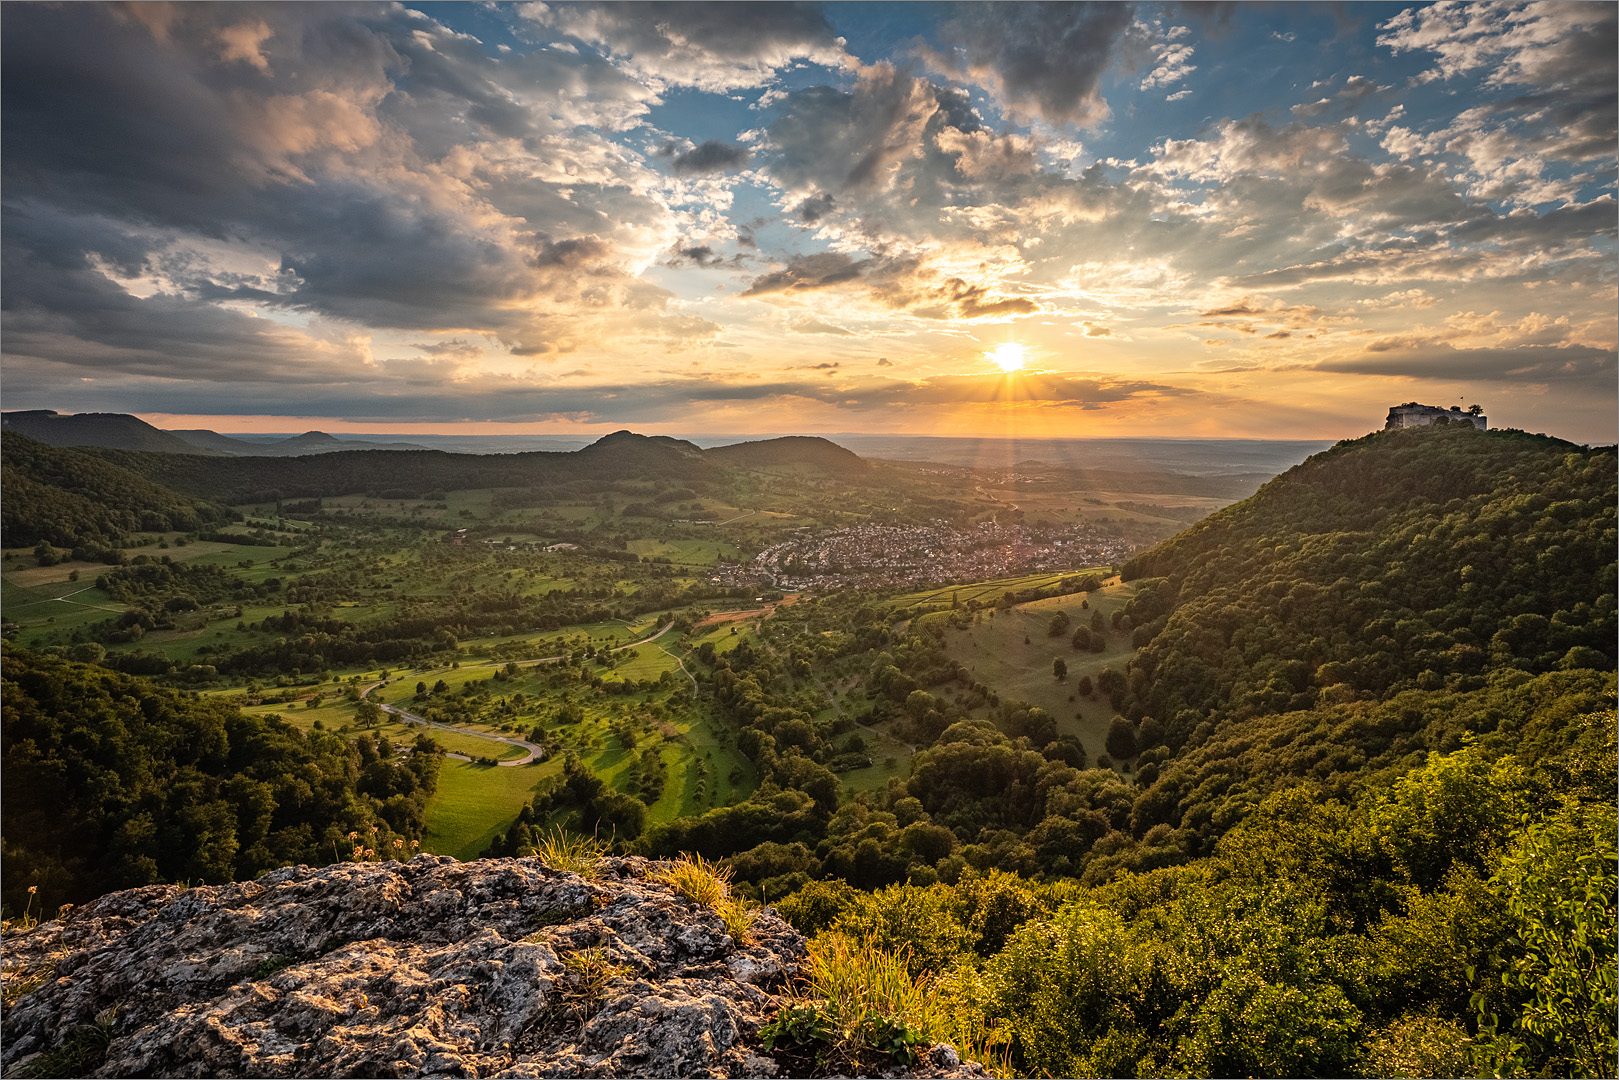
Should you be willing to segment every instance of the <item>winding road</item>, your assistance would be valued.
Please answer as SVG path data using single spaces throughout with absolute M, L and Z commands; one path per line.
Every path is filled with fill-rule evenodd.
M 466 735 L 473 735 L 525 749 L 525 756 L 521 758 L 497 761 L 496 765 L 502 767 L 513 767 L 527 764 L 543 758 L 545 748 L 524 740 L 471 731 L 465 728 L 430 720 L 393 705 L 379 704 L 382 710 L 403 720 Z M 460 760 L 473 760 L 470 755 L 447 751 L 444 756 Z
M 378 702 L 379 707 L 385 712 L 406 721 L 461 734 L 484 738 L 522 748 L 526 755 L 515 759 L 496 761 L 498 767 L 514 767 L 528 764 L 537 760 L 544 760 L 545 748 L 525 740 L 490 734 L 431 720 L 394 705 Z M 654 642 L 672 629 L 675 624 L 671 621 L 646 638 L 620 646 L 616 646 L 608 651 L 617 652 Z M 366 698 L 386 681 L 378 681 L 362 689 L 362 697 Z M 532 660 L 535 664 L 555 662 L 565 659 L 565 654 Z M 447 751 L 444 756 L 459 760 L 473 760 L 470 755 Z M 683 671 L 696 687 L 696 681 L 685 668 L 679 657 L 674 656 Z M 470 667 L 497 666 L 501 661 L 487 661 Z

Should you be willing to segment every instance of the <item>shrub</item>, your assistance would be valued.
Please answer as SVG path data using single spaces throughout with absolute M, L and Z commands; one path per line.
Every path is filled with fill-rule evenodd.
M 857 945 L 841 934 L 827 934 L 813 941 L 797 985 L 789 992 L 789 1003 L 761 1030 L 767 1050 L 774 1050 L 777 1042 L 787 1041 L 813 1052 L 821 1069 L 853 1072 L 894 1062 L 910 1065 L 917 1059 L 917 1048 L 933 1040 L 935 1024 L 930 1011 L 930 980 L 912 978 L 904 950 L 897 952 Z

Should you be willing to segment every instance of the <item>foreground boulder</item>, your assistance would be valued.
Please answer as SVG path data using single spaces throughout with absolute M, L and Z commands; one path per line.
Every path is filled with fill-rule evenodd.
M 114 893 L 5 941 L 1 972 L 5 987 L 3 1063 L 6 1075 L 200 1076 L 469 1076 L 486 1077 L 775 1076 L 781 1067 L 760 1049 L 756 1034 L 805 951 L 805 939 L 767 909 L 760 913 L 746 946 L 733 941 L 716 912 L 687 902 L 647 876 L 650 864 L 640 859 L 603 859 L 593 881 L 522 858 L 465 863 L 422 854 L 407 862 L 282 868 L 251 882 L 190 889 L 156 886 Z M 947 1046 L 923 1060 L 945 1067 L 933 1074 L 983 1075 L 974 1067 L 958 1069 Z

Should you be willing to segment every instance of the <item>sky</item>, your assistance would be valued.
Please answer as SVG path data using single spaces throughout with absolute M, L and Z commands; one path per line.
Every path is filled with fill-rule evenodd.
M 1590 443 L 1616 441 L 1619 292 L 1616 197 L 1617 10 L 1612 3 L 1347 4 L 534 4 L 4 4 L 0 102 L 0 390 L 5 409 L 132 412 L 163 427 L 230 431 L 788 433 L 1345 438 L 1379 428 L 1391 404 L 1481 405 L 1491 422 Z

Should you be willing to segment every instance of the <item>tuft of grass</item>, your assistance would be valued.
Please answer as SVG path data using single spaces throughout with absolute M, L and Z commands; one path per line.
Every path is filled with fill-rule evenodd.
M 570 976 L 561 988 L 562 997 L 575 1009 L 580 1018 L 581 1027 L 591 1019 L 602 1005 L 608 985 L 614 980 L 628 975 L 631 971 L 627 965 L 612 963 L 604 947 L 599 946 L 562 955 L 560 959 Z
M 290 957 L 279 955 L 273 955 L 260 962 L 255 968 L 252 977 L 254 981 L 260 981 L 291 965 L 293 961 Z
M 653 880 L 669 885 L 677 894 L 689 901 L 718 911 L 731 897 L 730 889 L 731 869 L 706 861 L 699 855 L 683 854 L 653 875 Z
M 55 962 L 46 962 L 45 964 L 26 972 L 19 973 L 6 980 L 0 999 L 8 1006 L 18 999 L 43 985 L 55 975 Z
M 752 927 L 758 915 L 757 907 L 744 896 L 735 894 L 725 897 L 716 909 L 735 944 L 741 946 L 751 944 L 753 940 Z
M 600 862 L 604 848 L 595 838 L 570 834 L 559 828 L 545 832 L 527 854 L 539 858 L 548 868 L 574 873 L 588 881 L 596 881 L 600 873 Z
M 55 1045 L 23 1063 L 7 1076 L 35 1078 L 74 1077 L 87 1076 L 105 1063 L 115 1021 L 115 1009 L 108 1009 L 96 1016 L 94 1023 L 77 1025 L 66 1030 Z

